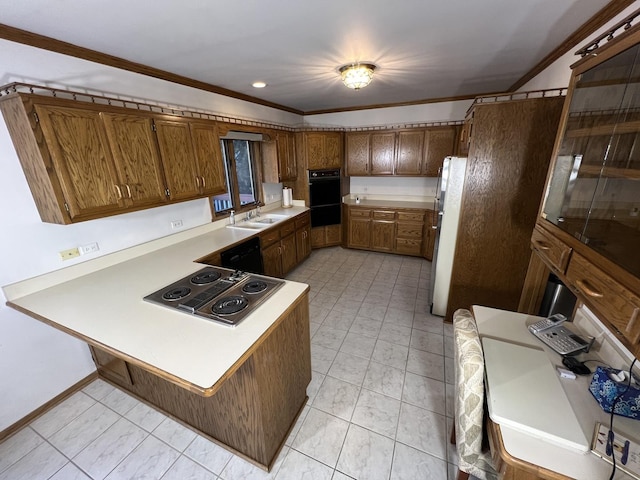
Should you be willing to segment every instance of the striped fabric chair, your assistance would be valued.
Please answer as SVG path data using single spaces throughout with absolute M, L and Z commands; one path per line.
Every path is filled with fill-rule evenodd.
M 486 479 L 493 480 L 498 478 L 488 448 L 483 448 L 484 402 L 484 362 L 483 353 L 475 319 L 468 310 L 460 309 L 455 312 L 453 317 L 454 349 L 454 366 L 456 387 L 455 396 L 455 419 L 452 443 L 454 436 L 458 455 L 458 480 L 467 480 L 470 474 L 480 479 Z

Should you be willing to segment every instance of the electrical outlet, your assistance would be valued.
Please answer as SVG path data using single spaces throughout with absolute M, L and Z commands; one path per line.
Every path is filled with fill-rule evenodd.
M 80 255 L 85 255 L 89 253 L 94 253 L 99 251 L 99 247 L 97 242 L 96 242 L 82 246 L 78 248 Z
M 172 229 L 179 229 L 183 227 L 183 221 L 181 220 L 175 220 L 171 222 L 171 225 Z
M 79 249 L 76 247 L 62 251 L 58 252 L 60 256 L 63 261 L 71 259 L 79 256 L 80 254 Z

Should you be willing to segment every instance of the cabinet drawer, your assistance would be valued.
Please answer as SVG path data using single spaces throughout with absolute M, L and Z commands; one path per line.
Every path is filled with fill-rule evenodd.
M 423 233 L 423 224 L 413 223 L 397 223 L 397 237 L 408 238 L 422 239 Z
M 628 340 L 633 344 L 637 344 L 640 340 L 640 299 L 626 288 L 593 265 L 585 258 L 574 252 L 567 271 L 567 277 L 573 290 L 602 315 Z
M 395 218 L 395 212 L 393 211 L 384 211 L 374 210 L 373 213 L 373 218 L 376 220 L 388 220 L 393 221 Z
M 532 247 L 538 254 L 558 271 L 564 273 L 568 264 L 570 255 L 572 248 L 555 238 L 550 234 L 536 226 L 532 233 L 531 242 Z
M 310 224 L 310 214 L 307 212 L 295 218 L 295 228 L 298 229 Z
M 350 217 L 355 218 L 369 218 L 370 216 L 371 210 L 367 209 L 349 208 L 349 213 Z
M 399 212 L 398 213 L 398 221 L 422 222 L 424 221 L 424 212 L 417 212 L 419 211 L 413 212 L 401 211 Z
M 399 253 L 413 255 L 421 255 L 422 247 L 422 240 L 420 239 L 396 238 L 396 252 Z
M 287 221 L 287 223 L 286 223 L 280 227 L 280 234 L 281 238 L 283 238 L 295 232 L 295 223 L 292 221 Z
M 270 229 L 260 234 L 261 247 L 264 248 L 280 240 L 280 230 L 276 228 Z

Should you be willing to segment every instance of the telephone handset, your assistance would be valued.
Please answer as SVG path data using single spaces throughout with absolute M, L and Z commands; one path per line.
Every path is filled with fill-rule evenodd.
M 543 319 L 533 324 L 528 327 L 531 332 L 535 334 L 552 327 L 557 326 L 566 321 L 567 317 L 562 314 L 558 313 Z
M 590 344 L 579 336 L 561 325 L 568 319 L 563 314 L 555 314 L 550 317 L 543 319 L 528 327 L 532 334 L 555 351 L 561 355 L 570 355 L 587 349 Z

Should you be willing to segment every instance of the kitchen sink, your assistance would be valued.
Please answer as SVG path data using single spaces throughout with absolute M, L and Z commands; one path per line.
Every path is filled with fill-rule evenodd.
M 287 215 L 277 214 L 264 214 L 259 217 L 255 217 L 248 221 L 244 220 L 238 221 L 233 225 L 227 225 L 228 228 L 233 228 L 253 230 L 261 230 L 275 224 L 287 219 L 291 217 Z

